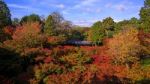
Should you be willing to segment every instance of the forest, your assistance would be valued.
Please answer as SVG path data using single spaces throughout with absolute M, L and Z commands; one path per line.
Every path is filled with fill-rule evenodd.
M 11 12 L 9 8 L 6 3 L 2 0 L 0 0 L 0 84 L 150 84 L 150 0 L 145 0 L 142 8 L 140 9 L 139 14 L 140 18 L 131 17 L 132 19 L 115 22 L 112 17 L 105 18 L 101 21 L 97 21 L 90 27 L 82 27 L 74 24 L 70 21 L 66 20 L 60 13 L 55 11 L 51 13 L 45 18 L 40 17 L 38 14 L 33 14 L 27 15 L 19 19 L 17 18 L 11 18 Z M 83 41 L 91 43 L 88 45 L 68 44 L 69 41 Z

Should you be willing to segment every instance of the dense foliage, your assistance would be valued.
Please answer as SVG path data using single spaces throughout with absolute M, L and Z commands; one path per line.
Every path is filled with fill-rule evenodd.
M 1 41 L 0 46 L 0 84 L 146 84 L 150 83 L 150 35 L 147 21 L 149 16 L 146 16 L 147 13 L 143 15 L 142 11 L 149 11 L 149 0 L 145 0 L 145 7 L 141 9 L 141 19 L 131 18 L 130 20 L 126 20 L 115 23 L 111 17 L 106 18 L 102 21 L 95 22 L 91 28 L 84 28 L 76 26 L 73 26 L 71 22 L 66 20 L 58 12 L 54 12 L 49 15 L 46 20 L 41 20 L 39 16 L 35 14 L 23 17 L 20 23 L 20 19 L 14 19 L 12 25 L 6 25 L 2 30 L 2 35 L 0 38 Z M 78 45 L 70 45 L 66 42 L 71 40 L 76 41 L 86 40 L 96 45 L 85 46 Z M 0 5 L 2 1 L 0 0 Z
M 141 8 L 140 13 L 140 18 L 142 22 L 142 29 L 146 32 L 150 32 L 150 26 L 149 28 L 150 20 L 150 15 L 149 17 L 150 9 L 150 1 L 149 0 L 145 0 L 144 5 L 145 6 Z
M 41 19 L 39 15 L 35 14 L 30 14 L 32 15 L 22 17 L 21 21 L 20 22 L 21 24 L 26 23 L 37 22 L 41 22 Z
M 2 28 L 6 26 L 11 25 L 11 16 L 10 11 L 6 4 L 5 3 L 5 2 L 1 1 L 3 0 L 0 0 L 0 28 Z

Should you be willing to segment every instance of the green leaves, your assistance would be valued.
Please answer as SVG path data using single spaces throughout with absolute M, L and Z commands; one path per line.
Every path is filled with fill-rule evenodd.
M 96 44 L 101 44 L 103 39 L 105 38 L 103 37 L 112 37 L 111 33 L 112 35 L 114 31 L 114 25 L 115 23 L 111 17 L 109 17 L 105 19 L 101 22 L 99 21 L 95 23 L 94 23 L 90 31 L 89 30 L 89 35 L 88 40 L 92 41 L 93 43 L 94 41 L 94 45 L 95 44 L 98 45 Z
M 145 6 L 141 8 L 140 12 L 139 16 L 140 14 L 140 19 L 142 23 L 141 26 L 142 24 L 142 29 L 146 32 L 150 32 L 150 26 L 149 28 L 150 22 L 150 14 L 149 16 L 150 12 L 150 1 L 149 0 L 145 0 L 144 5 Z
M 21 21 L 20 22 L 21 24 L 25 23 L 38 22 L 40 23 L 41 21 L 40 16 L 35 14 L 30 14 L 32 15 L 22 17 Z
M 11 16 L 10 11 L 6 4 L 4 3 L 6 2 L 0 1 L 0 28 L 2 28 L 6 26 L 11 25 Z

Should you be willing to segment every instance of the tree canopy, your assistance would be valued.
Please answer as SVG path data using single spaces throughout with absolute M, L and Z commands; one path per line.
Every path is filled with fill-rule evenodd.
M 149 16 L 150 12 L 150 0 L 145 0 L 144 5 L 145 6 L 141 8 L 140 12 L 139 16 L 140 14 L 140 19 L 142 23 L 141 26 L 142 24 L 142 30 L 144 30 L 146 32 L 150 32 L 150 25 L 149 27 L 150 23 L 150 14 Z
M 32 15 L 22 17 L 22 18 L 20 22 L 21 24 L 25 23 L 29 22 L 27 23 L 36 22 L 41 22 L 40 16 L 36 14 L 30 14 Z
M 10 11 L 5 2 L 1 0 L 0 1 L 0 28 L 2 28 L 6 26 L 11 25 L 11 16 Z

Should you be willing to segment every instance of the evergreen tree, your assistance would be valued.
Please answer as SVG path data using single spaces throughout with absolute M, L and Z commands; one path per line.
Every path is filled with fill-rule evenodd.
M 1 0 L 0 1 L 0 28 L 2 28 L 6 26 L 11 25 L 11 16 L 10 11 L 5 2 Z
M 55 26 L 54 23 L 53 17 L 50 15 L 49 15 L 45 22 L 44 29 L 44 33 L 51 36 L 54 35 Z
M 105 18 L 102 22 L 102 25 L 105 31 L 106 36 L 108 37 L 112 37 L 113 36 L 113 32 L 115 23 L 113 19 L 110 17 Z
M 146 32 L 150 32 L 150 25 L 149 27 L 150 23 L 150 0 L 145 0 L 144 5 L 145 6 L 141 8 L 140 13 L 140 19 L 142 23 L 141 26 L 142 24 L 142 29 Z
M 88 40 L 92 41 L 95 45 L 100 44 L 98 43 L 102 43 L 102 41 L 105 35 L 105 31 L 103 27 L 102 26 L 102 22 L 98 21 L 99 22 L 94 23 L 90 31 L 89 30 L 89 35 Z

